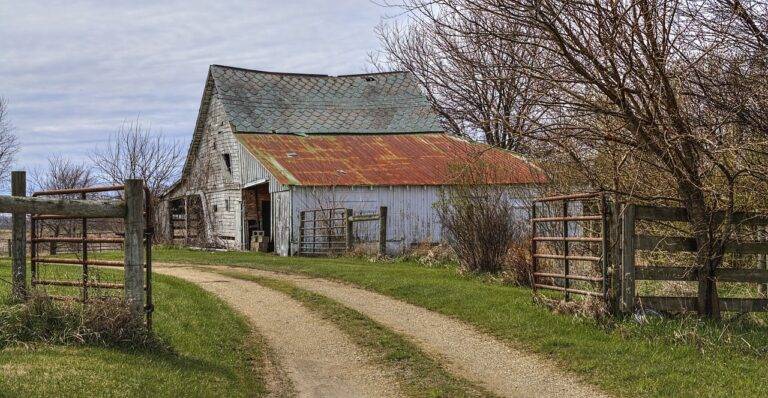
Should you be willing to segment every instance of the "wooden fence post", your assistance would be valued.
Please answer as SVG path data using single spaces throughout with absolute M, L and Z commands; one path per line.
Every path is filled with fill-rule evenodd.
M 26 299 L 27 288 L 26 279 L 26 213 L 12 213 L 12 295 L 14 299 L 21 300 Z M 26 171 L 12 171 L 12 196 L 26 196 Z
M 768 256 L 765 254 L 758 254 L 758 269 L 764 270 L 768 269 Z M 757 240 L 760 242 L 766 242 L 766 232 L 768 232 L 765 225 L 759 225 L 757 228 Z M 765 298 L 768 293 L 768 284 L 764 283 L 760 283 L 758 286 L 758 291 L 759 297 Z
M 635 205 L 629 204 L 624 207 L 622 218 L 622 264 L 621 268 L 622 274 L 622 312 L 627 313 L 634 313 L 635 301 L 635 228 L 636 209 Z
M 380 206 L 379 217 L 380 222 L 379 227 L 379 255 L 386 255 L 387 237 L 387 207 L 382 206 L 381 208 Z
M 143 314 L 144 306 L 144 280 L 143 242 L 145 226 L 144 207 L 144 182 L 140 179 L 127 179 L 125 183 L 125 203 L 126 207 L 124 248 L 125 258 L 125 298 L 134 316 L 138 318 Z
M 345 236 L 346 248 L 349 253 L 353 250 L 353 234 L 354 232 L 353 227 L 353 223 L 351 219 L 353 215 L 353 209 L 345 209 Z
M 610 252 L 611 259 L 610 264 L 611 268 L 610 273 L 610 301 L 613 314 L 619 314 L 621 311 L 622 288 L 621 290 L 622 274 L 622 269 L 621 264 L 622 258 L 621 219 L 621 205 L 616 198 L 610 206 L 611 211 L 610 218 L 610 239 L 609 241 L 611 245 Z

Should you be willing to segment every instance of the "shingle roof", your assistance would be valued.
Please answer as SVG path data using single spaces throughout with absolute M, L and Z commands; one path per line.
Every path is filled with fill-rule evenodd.
M 470 142 L 445 134 L 430 133 L 426 134 L 388 134 L 361 136 L 357 135 L 318 135 L 302 136 L 278 134 L 236 134 L 237 138 L 250 153 L 281 183 L 287 185 L 325 186 L 416 185 L 448 185 L 456 183 L 456 169 L 470 162 L 481 161 L 483 165 L 488 165 L 485 182 L 502 185 L 544 183 L 547 179 L 540 169 L 519 155 L 482 144 Z
M 344 134 L 439 132 L 443 130 L 440 126 L 435 113 L 410 74 L 406 72 L 397 72 L 366 75 L 352 75 L 335 77 L 323 75 L 305 75 L 265 72 L 214 65 L 209 69 L 216 88 L 216 92 L 237 132 L 247 132 L 315 134 L 319 133 Z

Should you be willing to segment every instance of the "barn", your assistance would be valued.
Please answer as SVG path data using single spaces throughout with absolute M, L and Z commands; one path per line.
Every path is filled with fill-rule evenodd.
M 382 206 L 387 208 L 385 249 L 390 254 L 402 252 L 416 244 L 440 241 L 442 233 L 434 206 L 443 188 L 455 182 L 454 168 L 468 162 L 481 161 L 496 168 L 490 183 L 519 188 L 516 192 L 523 196 L 545 178 L 541 170 L 519 155 L 445 134 L 435 113 L 412 77 L 406 72 L 335 76 L 265 72 L 212 64 L 209 70 L 194 132 L 181 178 L 162 198 L 161 208 L 165 215 L 162 230 L 171 238 L 189 244 L 206 244 L 236 250 L 272 250 L 283 256 L 298 252 L 304 210 L 347 209 L 354 214 L 375 214 Z M 354 232 L 359 241 L 370 240 L 371 231 L 362 230 Z

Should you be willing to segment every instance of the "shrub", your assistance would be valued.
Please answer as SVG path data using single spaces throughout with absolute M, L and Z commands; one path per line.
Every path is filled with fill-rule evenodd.
M 464 271 L 497 273 L 505 268 L 510 242 L 522 242 L 526 231 L 522 221 L 515 216 L 514 199 L 510 187 L 496 186 L 484 183 L 488 169 L 481 165 L 473 165 L 458 174 L 459 183 L 442 190 L 440 199 L 436 204 L 437 212 L 445 232 L 445 238 L 454 251 L 461 266 Z

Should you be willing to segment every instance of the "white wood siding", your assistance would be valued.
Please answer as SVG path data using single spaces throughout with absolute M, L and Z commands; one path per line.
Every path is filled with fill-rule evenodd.
M 285 190 L 287 188 L 279 183 L 263 165 L 240 143 L 238 141 L 239 155 L 241 162 L 241 180 L 243 187 L 253 182 L 265 179 L 269 181 L 269 192 L 271 193 Z
M 292 198 L 293 205 L 292 218 L 298 220 L 300 211 L 322 207 L 341 207 L 353 209 L 354 214 L 378 212 L 380 206 L 386 206 L 388 210 L 387 234 L 388 238 L 387 251 L 391 254 L 398 254 L 408 250 L 414 244 L 439 242 L 442 238 L 441 226 L 434 205 L 440 198 L 440 187 L 432 186 L 382 186 L 380 187 L 294 187 Z M 516 198 L 512 198 L 515 206 L 519 208 L 519 216 L 527 219 L 528 215 L 527 200 L 534 195 L 534 190 L 514 188 Z M 354 233 L 360 241 L 375 241 L 378 237 L 378 223 L 361 223 Z M 293 223 L 291 238 L 294 253 L 298 242 L 298 222 Z

